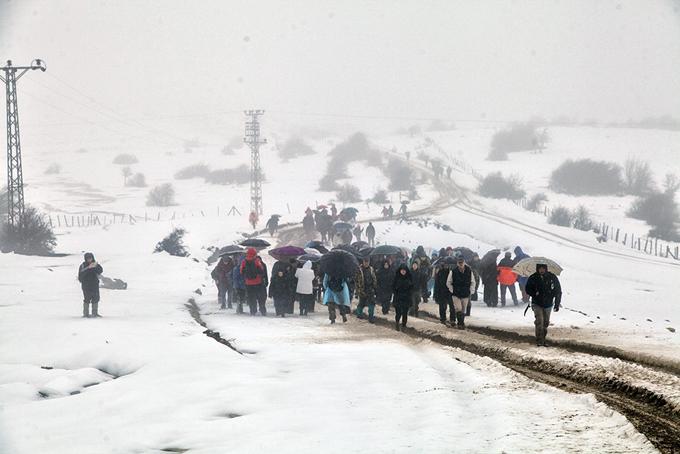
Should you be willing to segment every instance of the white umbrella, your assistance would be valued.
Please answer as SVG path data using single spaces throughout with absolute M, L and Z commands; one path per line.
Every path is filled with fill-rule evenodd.
M 536 266 L 539 264 L 545 264 L 550 272 L 556 275 L 560 275 L 562 271 L 562 267 L 553 260 L 543 257 L 530 257 L 523 259 L 513 266 L 513 271 L 521 276 L 527 277 L 536 272 Z

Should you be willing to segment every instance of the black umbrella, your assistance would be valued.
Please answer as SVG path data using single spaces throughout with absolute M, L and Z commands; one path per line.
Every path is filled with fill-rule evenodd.
M 482 258 L 480 262 L 480 267 L 491 267 L 491 266 L 495 267 L 496 265 L 497 258 L 501 253 L 500 249 L 492 249 L 485 254 Z
M 371 255 L 401 255 L 402 253 L 401 249 L 398 247 L 390 245 L 380 245 L 375 248 L 371 253 Z
M 358 255 L 362 258 L 367 258 L 370 256 L 374 249 L 373 247 L 364 247 L 358 251 Z
M 347 252 L 355 256 L 359 255 L 358 254 L 358 251 L 349 245 L 341 244 L 331 249 L 331 252 L 335 250 L 342 250 Z
M 300 256 L 296 259 L 303 264 L 305 261 L 309 261 L 313 263 L 320 261 L 320 260 L 322 256 L 320 255 L 307 254 Z
M 251 238 L 245 240 L 240 243 L 241 246 L 248 247 L 252 247 L 256 249 L 264 249 L 270 246 L 270 243 L 264 240 L 255 238 Z
M 359 270 L 359 263 L 354 255 L 344 250 L 338 249 L 334 249 L 320 258 L 320 272 L 336 278 L 348 279 L 349 278 L 354 277 Z
M 449 265 L 453 265 L 457 263 L 457 261 L 455 257 L 450 256 L 446 256 L 438 259 L 433 263 L 433 266 Z
M 351 245 L 354 249 L 358 251 L 368 246 L 368 243 L 364 241 L 357 241 L 351 244 Z
M 325 253 L 329 252 L 329 250 L 322 242 L 317 240 L 315 240 L 308 242 L 305 246 L 306 248 L 310 248 L 318 250 L 321 254 L 325 254 Z
M 351 224 L 347 222 L 337 222 L 332 226 L 334 227 L 336 231 L 342 231 L 351 229 L 353 227 L 352 224 Z
M 467 263 L 472 263 L 473 260 L 476 254 L 475 252 L 468 248 L 464 247 L 457 247 L 453 249 L 454 254 L 457 254 L 462 256 Z
M 238 245 L 230 245 L 224 247 L 220 249 L 219 254 L 220 257 L 231 255 L 236 255 L 245 252 L 244 248 Z

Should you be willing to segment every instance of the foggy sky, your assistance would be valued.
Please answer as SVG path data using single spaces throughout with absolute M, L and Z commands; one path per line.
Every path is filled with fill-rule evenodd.
M 678 1 L 547 1 L 282 1 L 162 0 L 152 1 L 0 0 L 0 60 L 11 58 L 19 65 L 39 56 L 47 61 L 48 74 L 28 74 L 22 81 L 22 104 L 40 106 L 36 98 L 66 111 L 43 106 L 25 113 L 29 124 L 70 121 L 76 123 L 88 116 L 65 96 L 79 96 L 59 81 L 65 81 L 127 118 L 143 119 L 231 112 L 236 115 L 244 108 L 265 108 L 283 115 L 331 114 L 374 117 L 516 120 L 538 115 L 551 118 L 564 114 L 582 120 L 620 121 L 667 114 L 680 118 L 680 17 Z

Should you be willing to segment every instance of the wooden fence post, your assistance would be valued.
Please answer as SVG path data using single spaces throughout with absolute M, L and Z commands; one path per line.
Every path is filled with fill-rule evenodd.
M 623 245 L 625 245 L 623 246 L 627 245 L 627 240 L 628 234 L 626 233 L 628 232 L 624 233 Z
M 616 233 L 615 240 L 618 244 L 619 238 L 620 228 L 617 228 Z

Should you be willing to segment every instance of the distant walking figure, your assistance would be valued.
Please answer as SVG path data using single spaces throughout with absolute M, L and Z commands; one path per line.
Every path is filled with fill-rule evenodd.
M 90 252 L 84 253 L 84 262 L 80 265 L 78 273 L 78 279 L 80 282 L 84 297 L 83 304 L 83 317 L 100 317 L 98 310 L 98 304 L 100 300 L 99 287 L 99 275 L 103 273 L 103 268 L 95 260 L 94 255 Z M 90 315 L 89 309 L 90 303 L 92 306 L 92 311 Z

